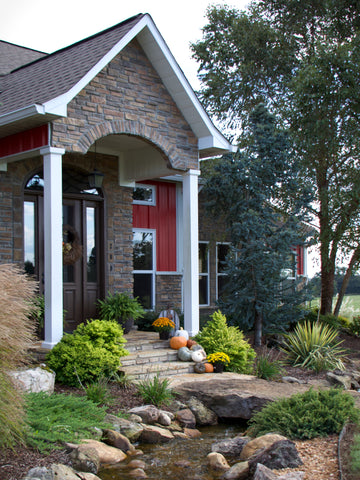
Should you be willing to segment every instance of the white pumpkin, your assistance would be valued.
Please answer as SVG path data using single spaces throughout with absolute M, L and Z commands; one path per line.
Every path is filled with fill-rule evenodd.
M 189 334 L 188 331 L 181 328 L 178 331 L 177 329 L 174 336 L 181 336 L 187 339 L 186 340 L 190 339 L 189 338 Z
M 196 350 L 191 353 L 191 357 L 194 362 L 196 363 L 203 362 L 206 358 L 206 354 L 204 350 Z

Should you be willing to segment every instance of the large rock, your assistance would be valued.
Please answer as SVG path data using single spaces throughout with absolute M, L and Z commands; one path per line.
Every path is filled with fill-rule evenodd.
M 258 464 L 252 480 L 301 480 L 305 477 L 305 472 L 290 472 L 279 476 L 275 474 L 272 470 L 261 464 Z
M 230 466 L 225 458 L 222 454 L 216 452 L 212 452 L 207 455 L 207 458 L 209 466 L 212 470 L 221 471 L 225 471 L 230 469 Z
M 250 437 L 240 435 L 231 439 L 222 441 L 214 444 L 211 446 L 211 450 L 222 454 L 228 456 L 238 457 L 246 444 L 250 441 Z
M 142 432 L 140 436 L 139 441 L 142 443 L 154 444 L 159 443 L 164 443 L 168 442 L 173 439 L 174 439 L 174 435 L 169 431 L 163 428 L 152 425 L 147 425 Z
M 194 415 L 196 419 L 196 425 L 216 425 L 218 420 L 216 414 L 211 410 L 204 405 L 205 404 L 195 397 L 191 397 L 188 401 L 188 406 Z
M 122 434 L 128 438 L 131 443 L 136 442 L 140 436 L 144 428 L 140 423 L 131 421 L 118 417 L 114 415 L 108 414 L 105 418 L 106 422 L 111 424 L 114 430 Z
M 39 367 L 32 368 L 9 372 L 14 379 L 19 388 L 26 392 L 31 392 L 35 393 L 42 392 L 46 392 L 50 394 L 54 393 L 55 376 L 54 372 L 46 368 Z
M 196 425 L 196 418 L 192 411 L 188 408 L 187 409 L 179 410 L 176 414 L 176 419 L 179 423 L 182 426 L 188 428 L 194 428 Z
M 154 424 L 159 421 L 158 420 L 160 412 L 158 408 L 157 408 L 153 405 L 143 405 L 141 406 L 132 408 L 128 413 L 135 414 L 141 417 L 144 423 L 149 424 Z
M 83 439 L 82 442 L 84 442 L 77 447 L 81 451 L 85 451 L 89 448 L 94 449 L 97 451 L 99 458 L 101 464 L 115 464 L 123 461 L 127 457 L 125 453 L 121 450 L 117 448 L 107 445 L 104 443 L 96 440 L 90 439 Z
M 23 479 L 24 480 L 53 480 L 57 479 L 62 480 L 102 480 L 97 476 L 88 472 L 75 472 L 75 470 L 65 465 L 59 464 L 54 464 L 49 467 L 36 467 L 31 469 Z
M 127 437 L 116 431 L 109 429 L 105 429 L 104 428 L 103 433 L 102 441 L 111 446 L 119 449 L 126 453 L 129 452 L 134 451 L 135 447 L 132 445 Z
M 190 374 L 181 378 L 172 380 L 172 387 L 174 392 L 178 394 L 180 400 L 186 403 L 190 398 L 194 396 L 202 402 L 220 418 L 249 420 L 255 412 L 259 410 L 269 402 L 284 397 L 289 397 L 293 394 L 307 391 L 311 385 L 305 385 L 282 383 L 263 380 L 251 375 L 246 375 L 234 374 L 230 372 L 225 372 L 221 375 L 211 376 Z
M 86 445 L 84 446 L 79 446 L 71 451 L 70 456 L 73 467 L 78 471 L 89 472 L 93 474 L 97 473 L 100 467 L 100 460 L 98 452 L 95 448 Z
M 249 464 L 250 472 L 255 472 L 257 464 L 261 464 L 271 469 L 296 468 L 302 465 L 303 463 L 298 453 L 295 445 L 291 440 L 286 439 L 274 443 L 264 450 L 259 451 L 258 453 L 249 460 Z
M 249 467 L 248 462 L 241 462 L 233 465 L 222 477 L 223 480 L 247 480 L 249 477 Z
M 262 450 L 266 449 L 275 443 L 284 440 L 288 440 L 284 436 L 277 434 L 272 434 L 271 433 L 255 438 L 249 441 L 244 447 L 241 452 L 240 456 L 240 460 L 247 460 Z

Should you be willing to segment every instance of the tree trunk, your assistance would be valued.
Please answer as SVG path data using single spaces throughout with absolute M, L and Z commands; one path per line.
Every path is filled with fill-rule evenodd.
M 345 274 L 339 293 L 335 308 L 333 313 L 337 317 L 339 314 L 343 299 L 345 295 L 348 284 L 353 271 L 354 267 L 358 261 L 360 256 L 360 244 L 353 253 Z
M 321 300 L 320 312 L 323 316 L 332 312 L 332 306 L 334 291 L 334 282 L 335 274 L 333 268 L 329 271 L 321 271 Z
M 255 310 L 254 332 L 254 346 L 261 346 L 262 342 L 262 314 Z

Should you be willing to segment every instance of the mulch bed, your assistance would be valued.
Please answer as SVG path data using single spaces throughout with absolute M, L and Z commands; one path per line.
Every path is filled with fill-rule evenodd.
M 306 442 L 296 442 L 300 453 L 303 457 L 306 474 L 305 480 L 339 479 L 337 459 L 337 435 L 323 439 L 316 439 Z M 45 455 L 24 446 L 17 446 L 15 450 L 0 450 L 0 480 L 21 480 L 30 468 L 37 466 L 47 466 L 53 463 L 62 463 L 68 465 L 69 461 L 68 455 L 63 450 L 55 450 Z M 107 409 L 109 413 L 115 413 L 119 411 L 125 411 L 133 407 L 143 404 L 142 398 L 138 396 L 136 387 L 132 386 L 125 388 L 113 383 L 110 391 L 113 401 Z M 346 335 L 341 335 L 344 342 L 343 346 L 349 350 L 348 357 L 354 360 L 360 360 L 360 339 Z M 325 373 L 316 374 L 300 368 L 286 367 L 286 375 L 295 377 L 304 381 L 325 378 Z M 70 393 L 78 395 L 84 395 L 83 390 L 66 386 L 56 385 L 55 393 Z M 349 456 L 344 454 L 342 458 L 342 468 L 344 472 L 343 480 L 355 480 L 350 471 L 348 464 Z M 352 438 L 350 433 L 343 441 L 343 452 L 349 452 Z M 324 469 L 321 465 L 326 465 L 329 470 Z M 324 455 L 327 447 L 328 454 Z M 298 469 L 304 471 L 304 467 Z

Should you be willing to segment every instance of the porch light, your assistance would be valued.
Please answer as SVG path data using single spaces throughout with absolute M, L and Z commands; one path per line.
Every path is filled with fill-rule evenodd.
M 88 175 L 88 180 L 90 188 L 101 188 L 103 182 L 104 174 L 97 170 L 96 167 L 97 154 L 96 147 L 96 140 L 95 142 L 95 153 L 94 164 L 94 168 L 93 172 Z
M 88 175 L 88 180 L 90 188 L 101 188 L 102 186 L 104 175 L 104 174 L 99 171 L 95 168 L 93 172 Z

